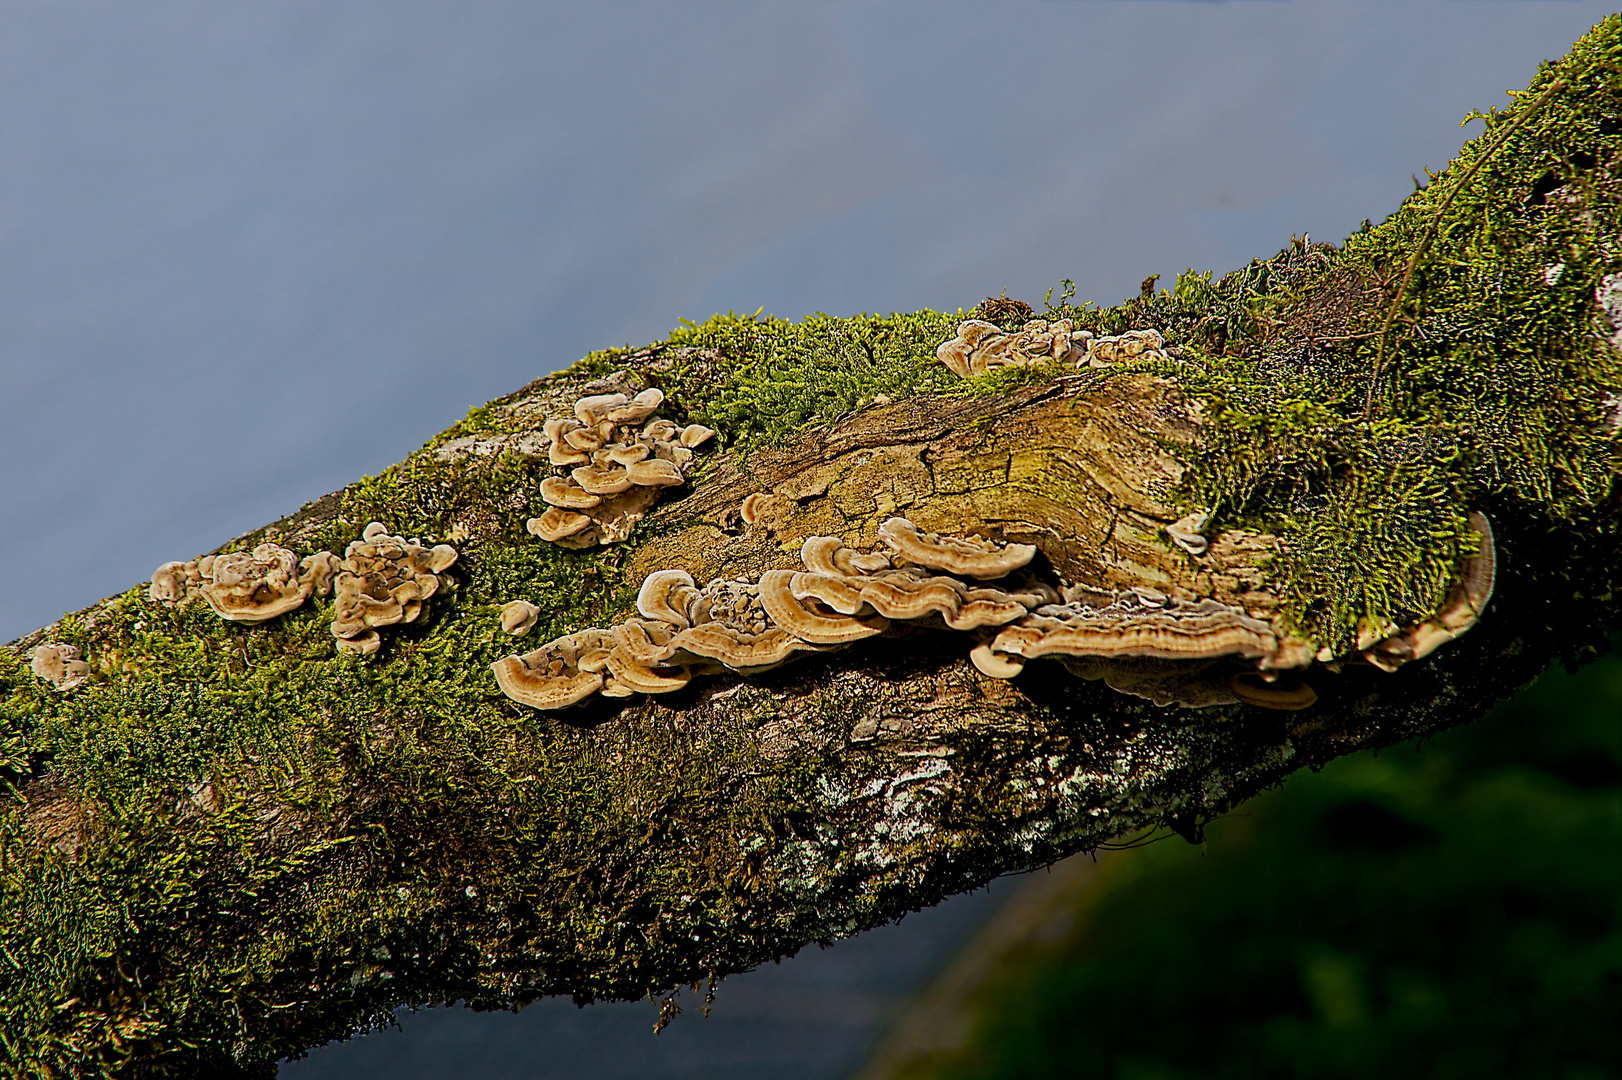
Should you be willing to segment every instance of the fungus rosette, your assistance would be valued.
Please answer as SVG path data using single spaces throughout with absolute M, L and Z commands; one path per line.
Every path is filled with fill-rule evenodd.
M 694 449 L 714 437 L 714 431 L 701 425 L 680 426 L 653 415 L 665 399 L 662 391 L 652 387 L 631 397 L 618 392 L 584 397 L 575 402 L 573 417 L 553 417 L 544 426 L 549 462 L 561 472 L 542 481 L 539 493 L 550 509 L 527 523 L 529 533 L 568 548 L 585 548 L 624 540 L 634 524 L 653 506 L 663 488 L 685 484 L 685 473 L 694 458 Z
M 425 615 L 428 600 L 450 581 L 442 574 L 458 559 L 456 548 L 442 543 L 428 548 L 419 540 L 390 535 L 383 524 L 374 521 L 365 528 L 362 539 L 348 545 L 336 576 L 334 621 L 330 627 L 341 651 L 364 655 L 375 652 L 382 644 L 376 628 L 416 621 Z

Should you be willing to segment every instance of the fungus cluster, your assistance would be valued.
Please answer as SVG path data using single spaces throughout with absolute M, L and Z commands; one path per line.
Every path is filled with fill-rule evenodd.
M 984 374 L 1001 367 L 1030 365 L 1047 361 L 1074 363 L 1085 354 L 1087 340 L 1093 336 L 1089 330 L 1076 331 L 1068 318 L 1050 322 L 1036 318 L 1026 322 L 1020 331 L 1009 332 L 988 321 L 968 318 L 959 324 L 955 337 L 940 345 L 936 351 L 937 358 L 962 377 Z
M 325 595 L 331 590 L 339 559 L 325 550 L 301 559 L 292 550 L 267 542 L 247 552 L 235 552 L 183 562 L 167 562 L 154 571 L 148 593 L 150 599 L 172 605 L 202 598 L 223 620 L 252 623 L 264 621 L 298 608 L 313 595 Z
M 167 562 L 154 571 L 148 591 L 149 599 L 172 605 L 203 599 L 223 620 L 258 623 L 296 609 L 313 595 L 335 594 L 335 614 L 331 629 L 340 650 L 365 655 L 376 651 L 381 642 L 375 628 L 420 619 L 427 601 L 449 581 L 440 574 L 455 562 L 458 552 L 446 543 L 427 548 L 421 541 L 390 535 L 384 525 L 374 521 L 364 529 L 362 539 L 348 545 L 343 559 L 325 550 L 300 559 L 293 551 L 272 543 L 260 544 L 250 551 L 205 556 L 188 562 Z
M 713 430 L 701 425 L 680 426 L 654 415 L 664 399 L 662 391 L 652 387 L 631 397 L 618 393 L 582 397 L 574 404 L 574 417 L 553 417 L 544 426 L 549 462 L 561 471 L 542 482 L 539 493 L 550 509 L 526 523 L 530 533 L 561 546 L 580 549 L 624 540 L 631 528 L 658 499 L 661 488 L 682 485 L 696 448 L 715 436 Z
M 802 570 L 773 570 L 749 579 L 717 579 L 701 587 L 686 571 L 670 569 L 649 574 L 638 593 L 638 616 L 609 629 L 589 629 L 557 639 L 526 655 L 506 657 L 492 666 L 502 691 L 515 700 L 542 709 L 563 708 L 596 694 L 613 697 L 667 692 L 686 685 L 695 674 L 728 670 L 747 675 L 775 668 L 800 652 L 830 651 L 882 633 L 927 626 L 964 630 L 1006 624 L 1059 597 L 1054 588 L 1030 578 L 987 584 L 1023 568 L 1035 554 L 1035 547 L 925 533 L 904 518 L 892 518 L 878 530 L 890 552 L 857 552 L 833 537 L 810 537 L 801 547 Z
M 1311 706 L 1318 696 L 1300 673 L 1318 659 L 1337 671 L 1346 662 L 1367 662 L 1388 671 L 1425 655 L 1473 626 L 1491 597 L 1494 555 L 1490 524 L 1474 512 L 1469 520 L 1481 543 L 1440 613 L 1416 626 L 1367 633 L 1352 656 L 1337 657 L 1236 606 L 1139 587 L 1108 593 L 1074 585 L 1062 590 L 1030 572 L 1035 546 L 929 533 L 901 516 L 886 520 L 877 531 L 887 550 L 859 551 L 830 536 L 808 537 L 799 550 L 803 570 L 768 570 L 755 580 L 719 578 L 701 586 L 683 569 L 659 570 L 645 578 L 637 598 L 638 615 L 612 628 L 583 630 L 492 665 L 503 693 L 541 710 L 565 708 L 598 694 L 609 697 L 664 693 L 685 686 L 697 674 L 727 670 L 747 675 L 768 670 L 803 652 L 831 651 L 877 635 L 903 636 L 923 627 L 972 633 L 971 663 L 985 675 L 1010 680 L 1032 659 L 1055 658 L 1072 673 L 1166 706 L 1202 707 L 1239 702 L 1287 711 Z M 1167 528 L 1175 541 L 1194 555 L 1206 551 L 1209 515 L 1196 512 Z
M 88 679 L 90 671 L 89 664 L 80 658 L 78 647 L 70 644 L 52 643 L 38 645 L 31 655 L 30 669 L 33 674 L 51 684 L 57 691 L 67 691 L 79 686 Z
M 1123 334 L 1096 338 L 1091 331 L 1074 329 L 1070 320 L 1029 320 L 1019 332 L 1006 332 L 994 324 L 977 318 L 961 321 L 953 338 L 941 344 L 936 351 L 937 358 L 962 377 L 981 375 L 1001 367 L 1024 366 L 1051 361 L 1074 366 L 1104 367 L 1140 359 L 1167 358 L 1165 343 L 1158 332 L 1152 329 L 1128 331 Z
M 380 522 L 371 522 L 363 532 L 362 539 L 348 545 L 336 575 L 334 618 L 331 629 L 340 651 L 363 655 L 375 652 L 381 644 L 376 628 L 415 621 L 425 613 L 428 600 L 449 582 L 442 574 L 458 559 L 456 548 L 442 543 L 428 548 L 419 540 L 390 535 Z

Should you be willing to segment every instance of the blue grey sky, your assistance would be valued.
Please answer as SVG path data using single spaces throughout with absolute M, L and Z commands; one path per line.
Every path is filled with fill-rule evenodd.
M 1191 3 L 1106 0 L 490 3 L 6 2 L 0 21 L 0 641 L 141 580 L 162 560 L 190 557 L 397 459 L 474 406 L 600 347 L 660 339 L 679 319 L 763 307 L 782 316 L 967 306 L 998 292 L 1036 300 L 1066 276 L 1085 298 L 1116 302 L 1149 273 L 1231 268 L 1303 231 L 1333 239 L 1392 210 L 1424 168 L 1440 168 L 1463 140 L 1462 114 L 1498 104 L 1607 11 L 1575 0 L 1445 0 Z

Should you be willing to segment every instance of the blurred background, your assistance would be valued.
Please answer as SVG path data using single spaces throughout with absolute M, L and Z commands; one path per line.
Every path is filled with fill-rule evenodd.
M 1043 0 L 408 2 L 209 4 L 0 0 L 0 641 L 11 639 L 395 461 L 478 404 L 603 347 L 659 340 L 680 319 L 761 308 L 781 316 L 964 307 L 1001 292 L 1034 302 L 1068 278 L 1082 300 L 1117 303 L 1151 273 L 1232 269 L 1304 232 L 1331 241 L 1388 212 L 1481 126 L 1460 118 L 1497 105 L 1609 11 L 1584 0 Z M 655 1040 L 652 1006 L 544 1003 L 515 1016 L 439 1008 L 283 1067 L 284 1077 L 347 1076 L 385 1066 L 395 1075 L 666 1076 L 1294 1075 L 1312 1061 L 1323 1075 L 1615 1075 L 1617 1054 L 1594 1003 L 1617 1010 L 1616 676 L 1613 664 L 1427 749 L 1350 760 L 1250 804 L 1212 830 L 1204 853 L 1173 840 L 996 884 L 862 937 L 724 983 L 709 1020 L 693 1008 Z M 1511 1039 L 1529 1058 L 1470 1058 Z

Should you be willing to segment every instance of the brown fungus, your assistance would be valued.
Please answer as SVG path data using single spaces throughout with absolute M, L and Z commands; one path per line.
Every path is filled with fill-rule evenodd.
M 1132 591 L 1119 594 L 1112 603 L 1100 607 L 1077 601 L 1042 607 L 1018 622 L 1003 628 L 991 643 L 992 652 L 1028 660 L 1044 656 L 1133 657 L 1196 661 L 1231 655 L 1265 662 L 1276 655 L 1280 645 L 1271 625 L 1251 617 L 1242 610 L 1210 599 L 1191 602 L 1169 600 L 1162 606 L 1148 606 Z
M 954 537 L 922 532 L 915 524 L 903 517 L 892 517 L 878 528 L 878 536 L 902 557 L 918 565 L 962 576 L 985 580 L 1002 577 L 1028 564 L 1036 553 L 1036 547 L 1026 544 L 1009 544 L 1001 547 L 989 541 L 966 537 Z
M 686 629 L 707 615 L 707 605 L 702 604 L 702 595 L 691 575 L 685 571 L 672 569 L 659 571 L 647 576 L 640 587 L 637 600 L 637 609 L 645 618 L 665 622 L 680 629 Z
M 1190 554 L 1197 557 L 1205 554 L 1210 544 L 1204 533 L 1209 528 L 1211 521 L 1210 515 L 1202 512 L 1194 512 L 1167 526 L 1166 530 L 1172 541 Z
M 965 377 L 982 375 L 1001 367 L 1026 366 L 1047 361 L 1069 363 L 1079 357 L 1092 335 L 1090 331 L 1076 331 L 1068 318 L 1050 322 L 1039 319 L 1027 321 L 1019 332 L 1006 332 L 993 323 L 978 319 L 969 319 L 960 323 L 954 337 L 938 346 L 936 353 L 938 359 L 958 375 Z
M 371 522 L 365 529 L 361 540 L 348 544 L 335 581 L 334 618 L 331 629 L 341 651 L 365 655 L 376 651 L 381 643 L 375 628 L 416 621 L 424 615 L 427 603 L 449 580 L 441 575 L 456 561 L 457 551 L 445 543 L 429 548 L 417 540 L 390 535 L 381 523 Z
M 793 571 L 777 570 L 761 574 L 759 582 L 759 593 L 763 607 L 774 624 L 803 641 L 821 645 L 841 645 L 877 635 L 889 628 L 889 621 L 882 616 L 871 614 L 861 617 L 854 614 L 825 614 L 808 607 L 792 584 L 800 575 Z
M 752 526 L 760 522 L 763 512 L 772 499 L 772 494 L 765 492 L 754 492 L 744 498 L 739 506 L 739 515 L 746 526 Z
M 500 613 L 501 626 L 504 633 L 514 636 L 524 636 L 531 632 L 537 624 L 542 610 L 539 606 L 521 599 L 508 602 L 502 606 Z
M 539 492 L 550 508 L 542 517 L 529 519 L 525 528 L 533 535 L 565 547 L 580 549 L 621 541 L 657 500 L 659 489 L 685 484 L 685 470 L 694 458 L 692 448 L 714 437 L 711 429 L 697 425 L 681 427 L 653 415 L 664 400 L 663 392 L 652 387 L 632 397 L 619 393 L 592 395 L 576 400 L 573 417 L 552 417 L 543 425 L 549 463 L 569 472 L 544 479 Z
M 1168 359 L 1164 341 L 1159 333 L 1152 329 L 1128 331 L 1120 335 L 1096 338 L 1088 343 L 1085 362 L 1090 367 L 1105 367 L 1137 360 Z
M 214 557 L 199 588 L 200 595 L 220 617 L 232 621 L 257 623 L 296 609 L 314 594 L 324 595 L 331 589 L 338 562 L 332 553 L 323 551 L 300 560 L 294 551 L 266 542 L 257 546 L 250 552 L 233 552 Z
M 30 668 L 33 675 L 48 682 L 55 690 L 64 692 L 78 687 L 88 679 L 90 674 L 90 665 L 80 658 L 79 649 L 74 645 L 62 643 L 49 643 L 36 646 L 31 655 Z
M 1293 711 L 1308 708 L 1319 700 L 1316 692 L 1300 676 L 1293 673 L 1270 681 L 1258 672 L 1238 672 L 1231 677 L 1229 686 L 1234 696 L 1244 703 L 1273 710 Z
M 1407 629 L 1387 627 L 1371 632 L 1358 645 L 1362 659 L 1390 673 L 1406 663 L 1424 658 L 1440 646 L 1456 639 L 1476 624 L 1490 602 L 1494 589 L 1496 573 L 1496 551 L 1491 523 L 1484 514 L 1473 510 L 1466 520 L 1478 539 L 1478 551 L 1465 564 L 1459 580 L 1450 592 L 1442 608 L 1433 617 Z
M 507 657 L 495 662 L 492 667 L 501 691 L 511 699 L 538 709 L 560 709 L 579 702 L 603 689 L 605 683 L 604 672 L 611 643 L 607 631 L 589 629 L 556 639 L 527 654 Z

